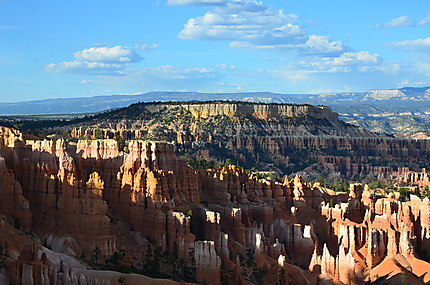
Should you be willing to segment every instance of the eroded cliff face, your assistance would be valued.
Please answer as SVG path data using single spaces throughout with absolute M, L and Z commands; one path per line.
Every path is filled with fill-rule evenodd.
M 395 173 L 399 182 L 407 183 L 408 184 L 426 186 L 430 186 L 430 178 L 429 174 L 425 168 L 424 168 L 419 172 L 412 171 L 407 167 L 401 167 L 403 168 L 399 168 L 397 172 Z
M 308 116 L 319 119 L 327 119 L 334 122 L 338 119 L 337 114 L 332 112 L 330 108 L 325 106 L 298 105 L 276 104 L 268 105 L 270 104 L 259 104 L 237 103 L 217 103 L 195 104 L 185 104 L 181 105 L 192 114 L 196 118 L 207 118 L 213 116 L 222 116 L 224 115 L 229 117 L 241 115 L 250 116 L 265 120 L 270 119 L 274 119 L 282 117 L 287 117 L 291 118 L 298 117 L 304 117 Z M 161 105 L 160 108 L 172 108 L 170 105 Z
M 234 103 L 230 102 L 185 103 L 157 103 L 137 104 L 101 115 L 90 122 L 77 124 L 63 129 L 59 132 L 68 131 L 74 138 L 95 138 L 150 139 L 163 140 L 176 143 L 178 153 L 202 156 L 216 159 L 221 162 L 228 158 L 249 169 L 254 167 L 260 170 L 271 170 L 281 173 L 290 173 L 299 171 L 316 176 L 324 176 L 332 173 L 353 179 L 368 176 L 386 176 L 393 172 L 396 167 L 408 166 L 419 169 L 430 162 L 430 144 L 428 140 L 417 140 L 397 139 L 371 133 L 361 128 L 339 121 L 337 115 L 329 107 L 305 105 Z
M 258 178 L 233 165 L 224 168 L 194 171 L 175 156 L 174 144 L 135 140 L 128 144 L 129 153 L 119 151 L 116 140 L 84 140 L 74 143 L 60 139 L 55 141 L 24 141 L 18 132 L 2 128 L 0 142 L 0 237 L 1 255 L 9 266 L 8 270 L 0 269 L 0 278 L 12 280 L 16 284 L 125 284 L 168 284 L 166 280 L 157 280 L 138 275 L 88 269 L 100 265 L 133 267 L 138 272 L 148 274 L 159 273 L 168 278 L 210 284 L 240 284 L 252 283 L 257 284 L 314 284 L 331 281 L 352 284 L 379 279 L 390 280 L 402 278 L 415 284 L 430 281 L 430 206 L 427 199 L 401 203 L 396 197 L 375 199 L 370 191 L 359 185 L 352 185 L 349 193 L 335 193 L 318 185 L 309 185 L 299 176 L 281 183 Z

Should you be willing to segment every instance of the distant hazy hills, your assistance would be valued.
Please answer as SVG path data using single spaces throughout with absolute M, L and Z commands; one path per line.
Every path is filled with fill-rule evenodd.
M 110 109 L 125 107 L 137 102 L 172 101 L 183 101 L 232 100 L 240 100 L 257 102 L 290 103 L 320 105 L 330 106 L 334 111 L 339 113 L 341 119 L 349 123 L 356 124 L 374 132 L 392 134 L 399 137 L 414 138 L 430 138 L 430 87 L 415 88 L 411 87 L 399 88 L 401 89 L 372 90 L 363 92 L 312 94 L 282 94 L 266 92 L 232 93 L 206 93 L 184 92 L 152 92 L 135 95 L 117 95 L 60 99 L 53 99 L 11 103 L 0 103 L 0 115 L 22 115 L 57 114 L 45 118 L 62 118 L 58 114 L 71 114 L 94 113 Z
M 74 98 L 65 98 L 31 101 L 12 103 L 0 103 L 0 114 L 24 114 L 28 115 L 41 114 L 53 114 L 98 112 L 108 109 L 124 107 L 137 102 L 168 101 L 209 100 L 237 100 L 270 102 L 307 104 L 335 106 L 346 106 L 369 105 L 379 107 L 397 108 L 414 107 L 425 107 L 430 106 L 430 87 L 418 88 L 406 87 L 401 89 L 381 90 L 372 90 L 368 92 L 337 93 L 317 94 L 282 94 L 266 92 L 236 93 L 205 93 L 183 92 L 152 92 L 136 95 L 117 95 Z
M 103 111 L 109 109 L 125 107 L 138 102 L 169 101 L 189 101 L 228 100 L 283 103 L 312 104 L 327 104 L 327 100 L 323 97 L 326 95 L 308 94 L 282 94 L 266 92 L 230 93 L 207 93 L 185 92 L 149 92 L 144 94 L 132 95 L 113 95 L 89 97 L 49 99 L 11 103 L 0 103 L 0 115 L 25 115 L 48 114 L 90 113 Z M 350 94 L 336 94 L 341 97 L 348 97 Z M 359 94 L 363 95 L 365 93 L 350 93 L 353 94 Z M 337 98 L 331 97 L 337 101 Z
M 134 95 L 113 95 L 89 97 L 49 99 L 43 100 L 31 101 L 12 103 L 0 103 L 0 114 L 6 115 L 19 114 L 31 115 L 40 114 L 58 114 L 81 113 L 89 113 L 98 112 L 109 109 L 125 107 L 138 102 L 169 101 L 187 101 L 196 100 L 200 101 L 213 100 L 241 100 L 247 97 L 278 98 L 285 95 L 268 93 L 206 93 L 184 92 L 147 92 L 149 93 Z

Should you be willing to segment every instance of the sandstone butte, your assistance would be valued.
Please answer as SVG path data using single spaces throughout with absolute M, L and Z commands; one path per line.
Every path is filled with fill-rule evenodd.
M 301 164 L 309 167 L 300 170 L 306 173 L 325 176 L 329 173 L 339 175 L 355 180 L 371 175 L 375 177 L 388 177 L 400 167 L 407 166 L 418 169 L 430 164 L 430 140 L 395 139 L 384 135 L 378 135 L 356 126 L 340 121 L 337 114 L 328 107 L 322 106 L 236 102 L 171 102 L 169 103 L 138 103 L 128 107 L 99 114 L 87 121 L 73 123 L 57 130 L 61 134 L 67 130 L 73 138 L 109 138 L 114 139 L 120 136 L 125 140 L 134 139 L 148 139 L 174 141 L 179 151 L 183 153 L 193 153 L 208 158 L 215 158 L 222 162 L 228 156 L 233 161 L 250 169 L 254 167 L 260 170 L 269 169 L 284 173 L 296 172 Z
M 39 141 L 25 140 L 18 131 L 0 126 L 0 284 L 156 284 L 189 284 L 176 280 L 186 280 L 191 283 L 208 284 L 358 284 L 380 281 L 389 284 L 424 284 L 430 282 L 430 207 L 428 199 L 400 203 L 395 194 L 388 197 L 375 198 L 367 188 L 359 184 L 351 185 L 349 193 L 339 193 L 304 182 L 300 176 L 282 183 L 258 178 L 233 165 L 224 168 L 195 171 L 176 157 L 174 144 L 134 140 L 128 144 L 129 153 L 119 151 L 116 141 L 111 139 L 81 140 L 75 143 L 61 139 Z M 168 278 L 162 279 L 147 277 L 143 274 L 134 274 L 102 269 L 101 264 L 112 264 L 138 270 L 146 268 L 158 271 Z M 190 268 L 189 274 L 181 274 Z

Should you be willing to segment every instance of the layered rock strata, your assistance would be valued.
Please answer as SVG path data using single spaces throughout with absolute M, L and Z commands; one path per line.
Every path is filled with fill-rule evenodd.
M 430 281 L 430 207 L 428 199 L 403 202 L 393 198 L 376 198 L 367 188 L 357 184 L 351 186 L 349 193 L 338 193 L 306 182 L 299 176 L 281 183 L 266 179 L 260 179 L 236 166 L 194 171 L 183 161 L 176 158 L 174 144 L 135 140 L 128 144 L 129 153 L 119 151 L 116 140 L 82 140 L 75 143 L 60 139 L 55 141 L 25 141 L 18 132 L 1 128 L 0 149 L 0 215 L 0 258 L 8 263 L 9 269 L 0 273 L 19 284 L 158 284 L 153 280 L 142 276 L 95 270 L 99 264 L 119 264 L 147 272 L 156 272 L 175 278 L 209 284 L 236 283 L 271 284 L 280 283 L 316 284 L 329 281 L 350 284 L 379 280 L 391 281 L 404 276 L 414 285 Z
M 256 167 L 261 170 L 274 170 L 281 173 L 303 170 L 311 175 L 326 175 L 330 173 L 352 178 L 364 177 L 370 175 L 377 177 L 389 177 L 393 170 L 392 166 L 402 166 L 406 164 L 414 168 L 422 167 L 430 162 L 430 142 L 426 140 L 418 140 L 396 139 L 382 135 L 376 135 L 356 126 L 350 125 L 338 120 L 338 116 L 327 107 L 321 106 L 277 104 L 256 104 L 240 102 L 218 102 L 198 103 L 183 102 L 185 103 L 150 103 L 134 104 L 129 107 L 99 115 L 90 122 L 79 123 L 60 130 L 67 131 L 75 138 L 94 138 L 101 137 L 114 139 L 120 137 L 125 140 L 132 139 L 160 139 L 175 142 L 180 152 L 194 154 L 223 161 L 228 158 L 248 168 Z
M 398 169 L 399 170 L 393 174 L 397 176 L 397 181 L 410 184 L 426 186 L 430 186 L 430 175 L 424 167 L 421 171 L 422 172 L 412 171 L 407 167 L 402 167 Z

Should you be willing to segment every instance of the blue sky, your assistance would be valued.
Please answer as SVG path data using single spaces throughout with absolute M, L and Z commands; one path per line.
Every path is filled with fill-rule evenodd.
M 130 94 L 156 91 L 244 92 L 253 91 L 267 91 L 285 93 L 323 93 L 395 88 L 405 86 L 430 86 L 430 4 L 428 0 L 416 1 L 369 0 L 353 1 L 217 0 L 124 0 L 120 1 L 100 0 L 83 1 L 45 0 L 38 1 L 22 0 L 0 0 L 0 103 L 50 98 L 81 97 L 111 94 Z

